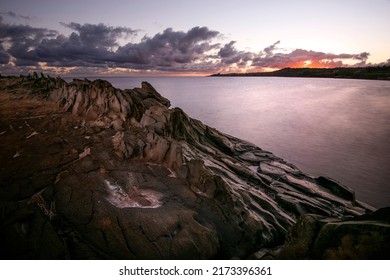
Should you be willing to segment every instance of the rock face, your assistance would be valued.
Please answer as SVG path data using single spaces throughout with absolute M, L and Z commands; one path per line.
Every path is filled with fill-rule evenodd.
M 390 245 L 388 241 L 390 238 L 390 208 L 383 208 L 373 213 L 349 219 L 339 219 L 309 214 L 302 216 L 292 228 L 288 232 L 285 244 L 280 248 L 272 252 L 268 252 L 262 258 L 277 259 L 390 259 Z
M 261 250 L 283 244 L 288 230 L 302 214 L 310 221 L 319 215 L 339 219 L 351 218 L 371 212 L 369 207 L 355 200 L 353 192 L 328 178 L 311 178 L 294 166 L 252 144 L 222 133 L 191 118 L 178 108 L 169 109 L 170 102 L 159 94 L 149 83 L 143 82 L 142 87 L 129 90 L 116 89 L 106 81 L 75 80 L 68 84 L 61 79 L 34 75 L 27 77 L 0 77 L 0 217 L 0 254 L 3 259 L 186 259 L 246 258 Z M 326 256 L 319 253 L 313 257 L 344 256 L 330 253 Z M 325 237 L 330 234 L 323 225 Z M 308 236 L 315 235 L 305 228 Z M 329 230 L 337 232 L 341 226 Z

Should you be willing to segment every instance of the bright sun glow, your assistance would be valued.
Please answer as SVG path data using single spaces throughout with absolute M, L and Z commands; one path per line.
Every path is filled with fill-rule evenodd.
M 311 67 L 309 66 L 313 63 L 312 62 L 311 60 L 308 60 L 304 61 L 303 65 L 304 63 L 304 67 Z

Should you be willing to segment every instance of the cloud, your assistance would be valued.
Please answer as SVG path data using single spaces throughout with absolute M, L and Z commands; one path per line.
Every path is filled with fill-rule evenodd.
M 370 53 L 367 52 L 363 52 L 359 54 L 353 56 L 354 59 L 365 61 L 367 60 L 370 54 Z
M 82 25 L 73 22 L 68 24 L 63 23 L 61 24 L 75 31 L 68 36 L 60 35 L 54 38 L 44 38 L 31 52 L 38 57 L 40 61 L 45 62 L 50 66 L 96 66 L 100 65 L 104 68 L 110 60 L 110 57 L 119 46 L 118 40 L 123 37 L 134 35 L 139 31 L 124 27 L 112 27 L 101 24 L 86 24 Z
M 336 54 L 300 49 L 296 49 L 289 52 L 283 52 L 278 48 L 280 41 L 276 42 L 257 53 L 236 49 L 236 40 L 223 44 L 219 43 L 221 36 L 219 32 L 208 28 L 196 26 L 187 31 L 178 31 L 168 28 L 152 36 L 145 35 L 139 42 L 128 42 L 129 37 L 137 36 L 142 31 L 124 27 L 115 27 L 101 24 L 60 23 L 73 31 L 68 36 L 61 34 L 56 30 L 4 23 L 0 15 L 0 72 L 5 73 L 27 71 L 38 69 L 60 73 L 76 73 L 93 71 L 105 74 L 110 73 L 125 73 L 133 71 L 177 72 L 198 72 L 203 73 L 224 72 L 259 71 L 289 67 L 333 67 L 348 66 L 345 61 L 351 62 L 355 65 L 364 66 L 369 56 L 369 52 L 363 52 L 356 54 Z M 10 12 L 8 16 L 17 16 Z
M 390 58 L 386 61 L 382 62 L 377 65 L 381 66 L 390 66 Z
M 11 11 L 7 11 L 9 12 L 1 12 L 0 15 L 6 16 L 12 18 L 12 19 L 16 19 L 19 20 L 17 19 L 30 20 L 35 20 L 36 18 L 37 17 L 33 17 L 24 15 L 17 14 Z
M 176 68 L 183 69 L 183 66 L 188 66 L 198 60 L 203 60 L 207 59 L 207 52 L 218 47 L 220 44 L 209 44 L 210 41 L 220 34 L 219 32 L 210 30 L 206 27 L 194 27 L 187 32 L 179 31 L 174 31 L 171 27 L 152 37 L 145 36 L 140 43 L 131 43 L 119 48 L 112 58 L 117 65 L 127 64 L 137 69 L 142 68 L 165 70 L 174 71 Z
M 0 44 L 0 65 L 3 64 L 8 64 L 10 59 L 10 56 L 6 50 L 4 49 L 3 44 Z
M 8 64 L 9 62 L 10 57 L 8 53 L 7 53 L 2 50 L 0 50 L 0 64 Z
M 41 28 L 35 28 L 24 25 L 11 25 L 0 22 L 0 41 L 9 48 L 4 49 L 1 58 L 4 64 L 7 60 L 7 53 L 13 59 L 15 66 L 35 66 L 43 62 L 46 66 L 65 67 L 120 67 L 140 70 L 185 71 L 194 63 L 205 63 L 207 59 L 207 52 L 219 47 L 219 44 L 210 44 L 210 41 L 218 36 L 219 32 L 210 30 L 206 27 L 195 27 L 186 32 L 173 30 L 169 28 L 151 37 L 145 36 L 137 43 L 128 43 L 122 46 L 119 44 L 119 40 L 135 34 L 140 31 L 125 27 L 113 27 L 102 24 L 96 24 L 60 23 L 74 31 L 69 36 L 65 36 L 55 31 Z
M 302 67 L 315 67 L 319 68 L 322 67 L 326 68 L 351 66 L 343 62 L 343 60 L 355 60 L 356 62 L 355 66 L 358 64 L 362 66 L 364 65 L 369 56 L 369 52 L 365 52 L 358 54 L 336 54 L 300 49 L 296 49 L 288 53 L 273 53 L 275 44 L 265 49 L 263 54 L 258 55 L 253 61 L 252 66 L 259 69 L 270 68 L 277 69 L 289 67 L 295 68 Z M 279 44 L 278 40 L 277 44 Z
M 265 48 L 263 51 L 265 54 L 265 55 L 269 56 L 272 55 L 272 54 L 276 48 L 277 45 L 280 44 L 280 40 L 276 42 L 270 46 Z
M 226 44 L 219 50 L 218 55 L 222 58 L 232 57 L 233 56 L 237 54 L 238 52 L 233 45 L 237 42 L 236 41 L 232 41 Z
M 228 67 L 228 71 L 238 71 L 241 69 L 232 69 L 232 66 L 243 69 L 246 71 L 261 71 L 271 69 L 279 69 L 289 67 L 328 67 L 336 67 L 349 66 L 342 61 L 345 60 L 352 60 L 356 62 L 355 65 L 364 66 L 369 56 L 369 52 L 364 52 L 357 54 L 334 54 L 301 49 L 296 49 L 286 53 L 279 52 L 277 47 L 281 42 L 280 40 L 265 48 L 260 53 L 247 52 L 239 51 L 234 47 L 235 41 L 232 41 L 226 44 L 219 50 L 218 55 L 220 59 L 220 67 Z
M 238 51 L 234 46 L 235 42 L 237 41 L 232 41 L 226 44 L 219 50 L 218 55 L 221 60 L 220 63 L 222 65 L 230 65 L 235 64 L 235 66 L 239 66 L 244 67 L 248 65 L 253 58 L 254 54 L 250 52 Z
M 57 31 L 43 28 L 37 28 L 26 25 L 13 25 L 4 23 L 2 17 L 0 17 L 0 41 L 2 48 L 2 52 L 6 51 L 6 54 L 15 58 L 16 60 L 15 62 L 16 66 L 33 65 L 37 65 L 39 61 L 36 56 L 30 50 L 35 47 L 40 45 L 40 44 L 44 39 L 53 37 L 59 34 Z M 3 52 L 3 58 L 5 55 Z
M 77 23 L 72 22 L 68 24 L 62 23 L 60 24 L 77 32 L 71 33 L 72 40 L 77 40 L 80 46 L 91 47 L 103 48 L 108 49 L 118 46 L 117 40 L 125 35 L 133 35 L 137 34 L 138 30 L 134 30 L 130 28 L 124 27 L 113 27 L 107 26 L 103 24 L 86 24 L 82 25 Z

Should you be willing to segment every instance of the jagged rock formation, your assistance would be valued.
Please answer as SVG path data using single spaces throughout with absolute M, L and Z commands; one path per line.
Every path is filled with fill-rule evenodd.
M 222 133 L 188 116 L 179 108 L 169 109 L 170 102 L 159 94 L 149 83 L 143 82 L 142 87 L 129 90 L 118 90 L 106 81 L 75 80 L 68 84 L 61 79 L 34 75 L 27 77 L 0 77 L 0 155 L 2 159 L 0 167 L 0 229 L 1 256 L 5 258 L 142 259 L 183 259 L 246 258 L 260 250 L 277 246 L 284 242 L 287 231 L 303 213 L 339 218 L 354 217 L 370 212 L 370 207 L 354 200 L 354 192 L 326 177 L 312 178 L 294 166 L 250 143 Z

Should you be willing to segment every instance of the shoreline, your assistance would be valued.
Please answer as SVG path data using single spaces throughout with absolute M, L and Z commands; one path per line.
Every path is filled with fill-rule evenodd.
M 207 76 L 210 77 L 283 77 L 316 78 L 324 78 L 347 79 L 377 80 L 381 80 L 390 81 L 390 66 L 376 66 L 374 67 L 367 67 L 363 68 L 359 67 L 355 68 L 285 68 L 278 70 L 270 72 L 259 72 L 237 73 L 228 73 L 224 74 L 218 73 Z

